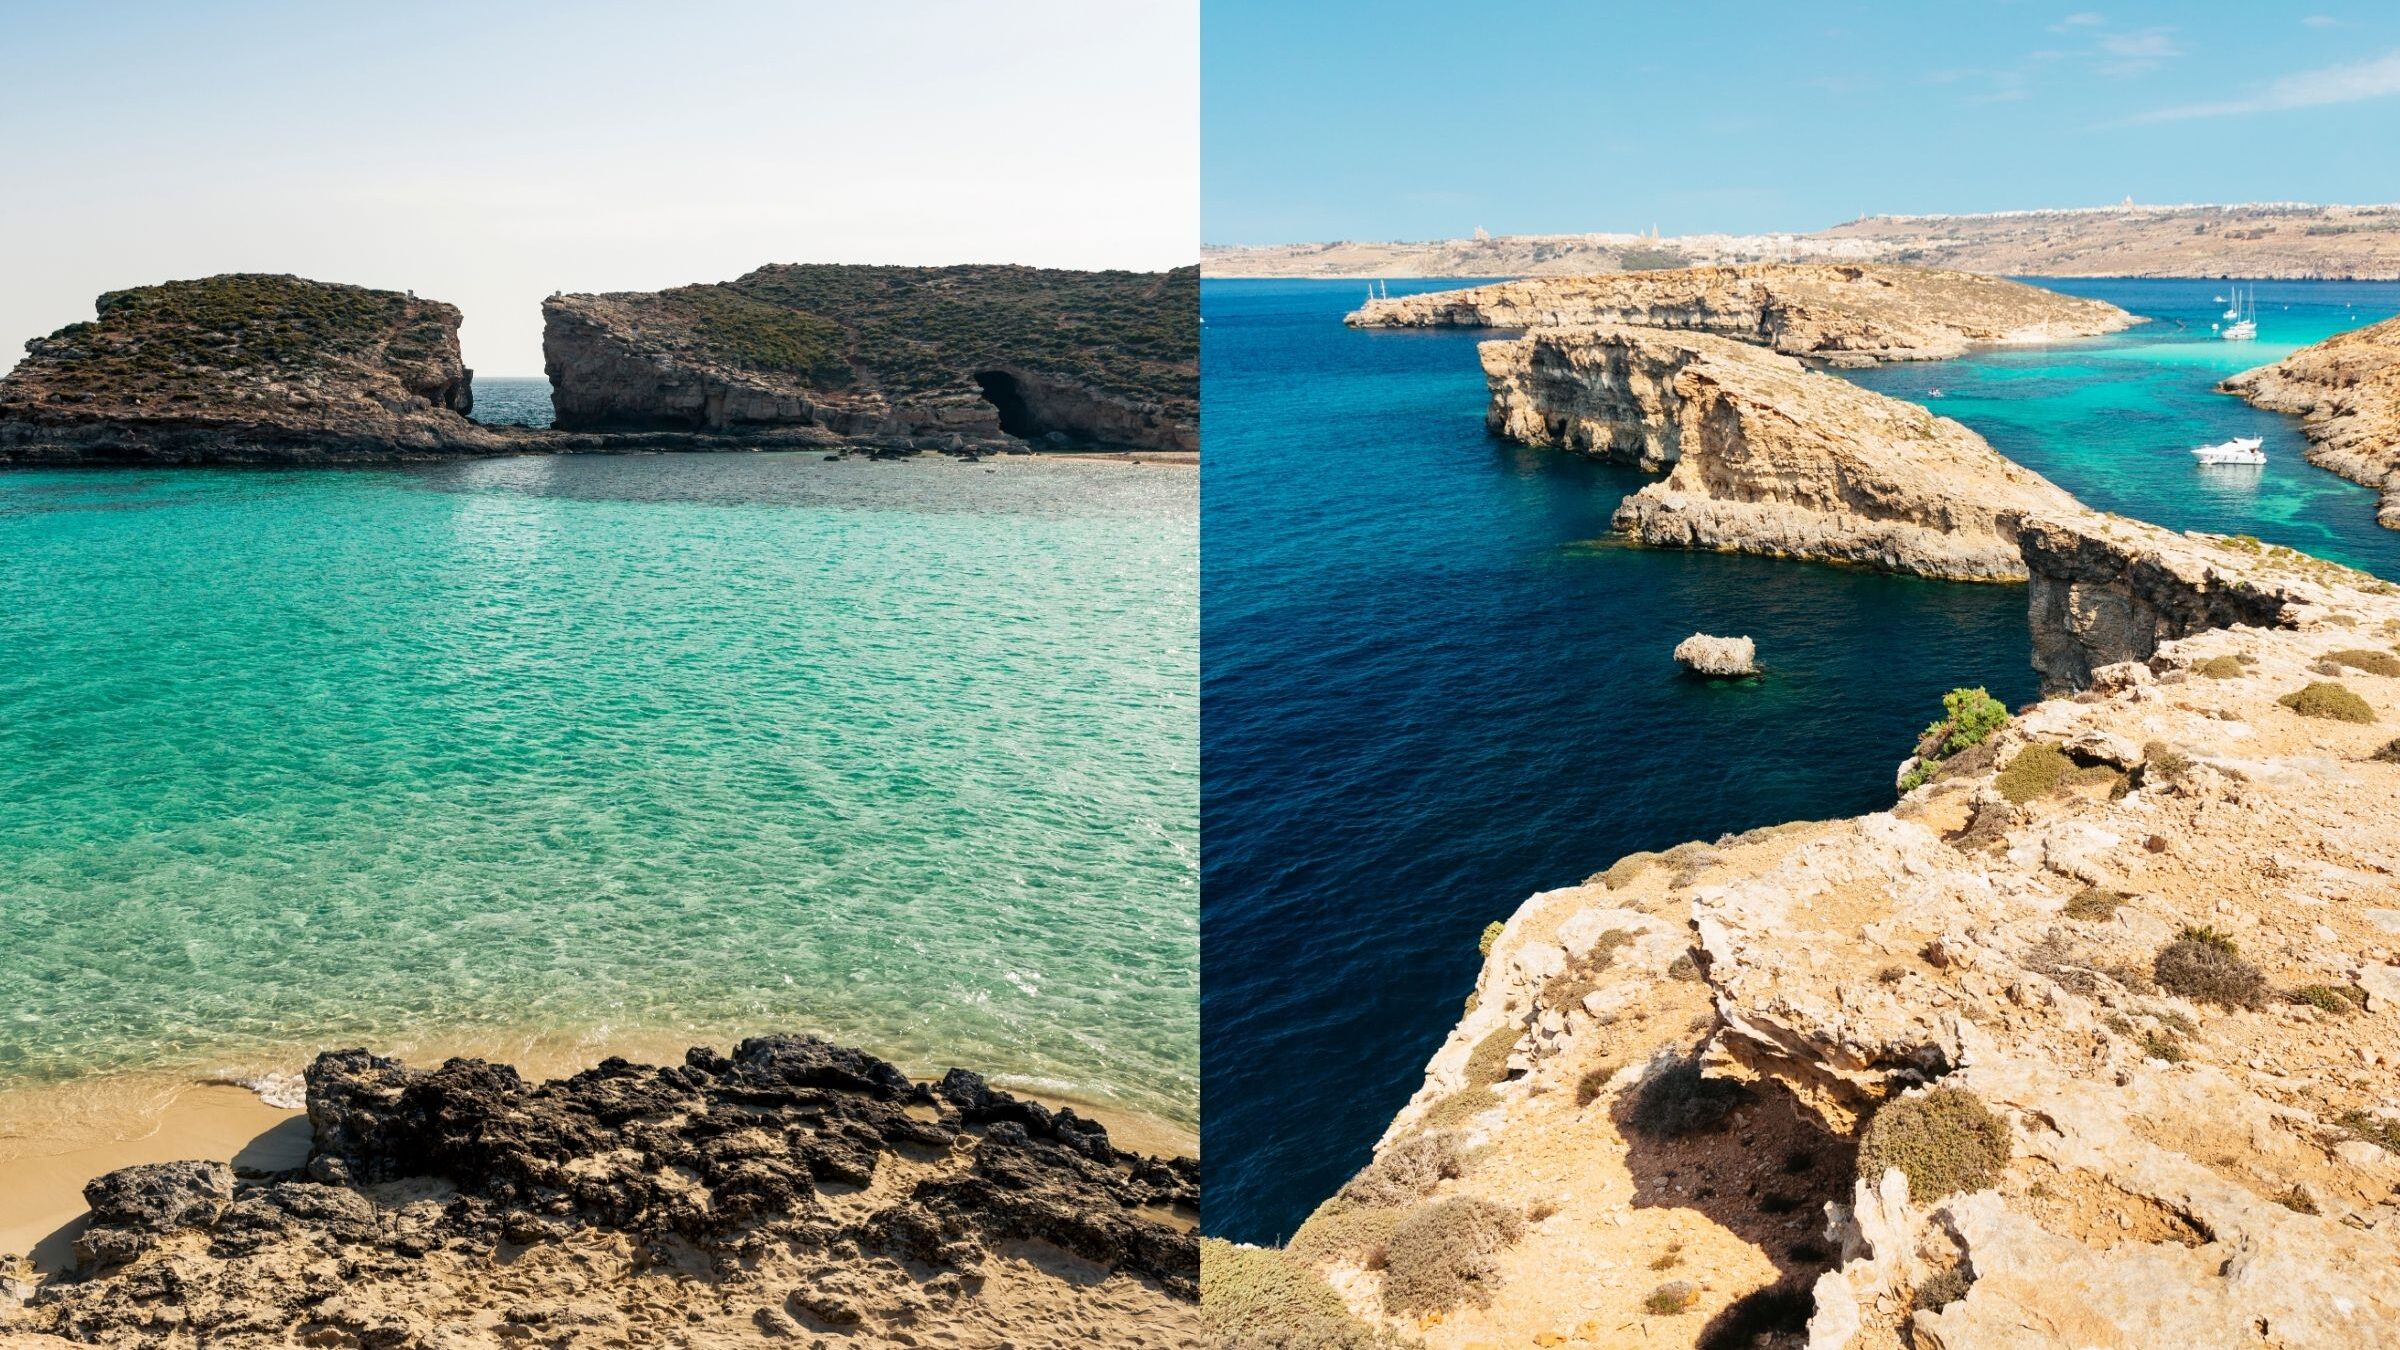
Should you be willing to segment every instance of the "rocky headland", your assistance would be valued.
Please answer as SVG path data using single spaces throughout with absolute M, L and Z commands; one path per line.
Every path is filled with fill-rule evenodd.
M 1669 329 L 1713 334 L 1835 364 L 1954 358 L 1977 344 L 2055 341 L 2116 331 L 2138 320 L 2112 304 L 2060 294 L 1997 277 L 1915 267 L 1839 264 L 1757 264 L 1523 279 L 1449 292 L 1372 299 L 1345 320 L 1356 327 L 1483 327 L 1524 329 L 1600 325 Z
M 1613 326 L 1548 328 L 1479 346 L 1491 396 L 1486 423 L 1495 434 L 1523 443 L 1559 447 L 1668 474 L 1627 498 L 1615 514 L 1616 527 L 1644 543 L 1844 562 L 1930 577 L 2020 582 L 2027 575 L 2017 540 L 2018 523 L 2032 514 L 2075 514 L 2082 509 L 2069 494 L 1996 452 L 1977 433 L 1911 403 L 1877 394 L 1751 343 L 1672 329 Z
M 561 429 L 624 430 L 820 427 L 844 436 L 1000 444 L 1005 439 L 1188 452 L 1198 449 L 1197 268 L 1162 273 L 1076 272 L 1002 266 L 927 268 L 783 265 L 762 268 L 728 283 L 645 293 L 552 296 L 544 305 L 546 365 Z
M 2258 407 L 2298 415 L 2310 444 L 2305 457 L 2312 463 L 2381 492 L 2377 521 L 2388 528 L 2400 529 L 2400 317 L 2343 333 L 2307 347 L 2278 362 L 2231 377 L 2220 386 Z
M 304 1169 L 242 1174 L 218 1160 L 145 1165 L 94 1179 L 75 1272 L 37 1285 L 0 1259 L 0 1345 L 216 1346 L 731 1345 L 783 1339 L 799 1345 L 1197 1346 L 1197 1163 L 1131 1155 L 1091 1121 L 996 1091 L 964 1070 L 927 1085 L 866 1054 L 805 1037 L 767 1037 L 658 1068 L 613 1060 L 566 1079 L 531 1084 L 507 1066 L 459 1058 L 425 1071 L 361 1051 L 327 1052 L 305 1074 L 313 1148 Z
M 1278 1250 L 1206 1244 L 1209 1315 L 1232 1344 L 1930 1347 L 2385 1346 L 2400 1335 L 2400 842 L 2400 587 L 2286 550 L 2079 512 L 2024 530 L 2037 649 L 2078 653 L 2046 668 L 2054 693 L 2013 714 L 1977 690 L 1957 690 L 1900 766 L 1897 805 L 1862 817 L 1778 826 L 1624 858 L 1577 886 L 1537 895 L 1486 933 L 1483 968 L 1464 1015 L 1363 1171 Z
M 332 462 L 351 459 L 491 453 L 510 446 L 509 435 L 471 422 L 471 373 L 461 364 L 458 309 L 405 294 L 280 276 L 238 274 L 109 292 L 96 301 L 96 317 L 27 344 L 27 355 L 0 382 L 0 463 Z
M 455 307 L 406 294 L 278 276 L 228 275 L 107 293 L 94 317 L 28 344 L 26 357 L 0 381 L 0 464 L 195 463 L 321 464 L 517 453 L 820 448 L 881 454 L 1102 450 L 1194 454 L 1198 446 L 1197 268 L 1162 273 L 1080 272 L 1001 266 L 910 268 L 788 265 L 763 267 L 733 282 L 646 293 L 553 296 L 545 304 L 545 354 L 557 423 L 548 429 L 476 424 Z

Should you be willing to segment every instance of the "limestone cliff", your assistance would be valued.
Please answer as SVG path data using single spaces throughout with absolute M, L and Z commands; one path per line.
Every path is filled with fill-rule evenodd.
M 1922 1347 L 2383 1346 L 2400 1335 L 2400 837 L 2389 827 L 2400 778 L 2400 588 L 2313 560 L 2087 514 L 2043 523 L 2026 548 L 2037 584 L 2065 559 L 2083 601 L 2035 615 L 2108 611 L 2103 591 L 2174 620 L 2128 640 L 2144 657 L 2089 669 L 2082 693 L 1986 717 L 1966 705 L 1931 730 L 1896 807 L 1856 818 L 1775 827 L 1623 859 L 1581 885 L 1534 896 L 1493 932 L 1469 1007 L 1363 1173 L 1277 1252 L 1245 1254 L 1295 1280 L 1252 1325 L 1299 1310 L 1339 1345 L 1398 1331 L 1438 1350 L 1475 1345 Z M 1449 1284 L 1429 1283 L 1421 1234 L 1435 1216 L 1496 1215 L 1479 1246 L 1440 1248 Z M 2094 629 L 2077 640 L 2094 660 L 2113 651 Z
M 234 274 L 112 292 L 99 297 L 94 317 L 27 344 L 27 355 L 0 383 L 0 463 L 321 461 L 487 451 L 507 446 L 509 437 L 471 422 L 471 373 L 461 364 L 457 308 L 406 294 L 278 276 Z
M 2228 378 L 2221 387 L 2262 408 L 2299 415 L 2310 446 L 2305 456 L 2310 462 L 2381 492 L 2377 522 L 2400 530 L 2400 317 L 2337 335 L 2294 353 L 2280 362 Z
M 322 1054 L 306 1073 L 313 1152 L 303 1171 L 242 1174 L 218 1160 L 160 1164 L 117 1171 L 86 1187 L 92 1222 L 75 1243 L 80 1270 L 32 1291 L 0 1268 L 0 1343 L 10 1347 L 121 1346 L 753 1345 L 778 1339 L 800 1344 L 1197 1347 L 1197 1163 L 1126 1153 L 1095 1123 L 997 1092 L 964 1070 L 921 1085 L 875 1057 L 806 1037 L 764 1037 L 659 1068 L 612 1060 L 570 1079 L 530 1084 L 506 1066 L 461 1059 L 424 1071 L 357 1050 Z
M 1189 451 L 1198 448 L 1197 269 L 1157 274 L 1058 271 L 998 265 L 944 268 L 769 266 L 727 283 L 644 293 L 552 296 L 545 304 L 545 357 L 561 429 L 739 431 L 813 426 L 850 438 L 1000 446 L 1015 441 Z
M 1925 576 L 1980 580 L 2024 580 L 2015 523 L 2028 514 L 2080 512 L 2071 496 L 2002 456 L 1966 427 L 1746 343 L 1653 327 L 1542 328 L 1525 337 L 1481 344 L 1491 399 L 1486 422 L 1495 433 L 1524 443 L 1555 446 L 1670 473 L 1627 499 L 1615 514 L 1617 527 L 1646 543 L 1847 562 Z
M 2115 306 L 1978 274 L 1888 265 L 1755 264 L 1518 280 L 1447 292 L 1372 300 L 1345 320 L 1354 327 L 1533 327 L 1627 325 L 1711 333 L 1829 362 L 1861 364 L 1882 361 L 1957 357 L 1975 344 L 2039 342 L 2098 335 L 2127 327 L 2138 320 Z

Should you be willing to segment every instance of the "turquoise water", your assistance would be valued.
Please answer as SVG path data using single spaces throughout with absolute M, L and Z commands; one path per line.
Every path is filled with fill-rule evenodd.
M 2008 456 L 2044 474 L 2090 505 L 2181 529 L 2250 534 L 2400 579 L 2400 534 L 2374 523 L 2374 493 L 2305 463 L 2297 419 L 2256 409 L 2213 388 L 2225 376 L 2275 361 L 2308 343 L 2400 313 L 2400 283 L 2259 282 L 2260 341 L 2233 344 L 2214 338 L 2229 283 L 2215 281 L 2043 279 L 2045 287 L 2104 298 L 2146 318 L 2147 323 L 2105 338 L 2056 346 L 1982 350 L 1955 361 L 1893 365 L 1842 373 L 1864 386 L 1914 401 L 1976 429 Z M 2264 466 L 2198 467 L 2187 450 L 2234 436 L 2261 436 L 2270 461 Z
M 1188 1123 L 1197 1113 L 1197 482 L 1191 471 L 1115 465 L 825 462 L 810 454 L 507 459 L 378 471 L 24 472 L 0 480 L 0 1087 L 122 1069 L 277 1067 L 320 1045 L 456 1035 L 723 1038 L 774 1028 L 818 1030 L 928 1070 L 954 1064 Z

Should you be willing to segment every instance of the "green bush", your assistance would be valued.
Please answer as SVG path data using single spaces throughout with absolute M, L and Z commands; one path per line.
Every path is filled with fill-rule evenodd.
M 1484 957 L 1488 957 L 1495 942 L 1505 928 L 1504 921 L 1495 920 L 1489 923 L 1482 931 L 1478 944 L 1478 955 Z
M 2207 678 L 2224 680 L 2239 678 L 2247 673 L 2243 663 L 2233 655 L 2213 657 L 2190 667 L 2192 672 Z
M 1337 1294 L 1294 1256 L 1283 1250 L 1237 1246 L 1217 1238 L 1201 1239 L 1201 1322 L 1210 1344 L 1248 1350 L 1373 1350 L 1392 1344 L 1352 1316 Z
M 2008 710 L 1983 687 L 1967 688 L 1952 689 L 1943 699 L 1945 718 L 1928 726 L 1921 740 L 1933 742 L 1930 758 L 1943 759 L 1982 742 L 2009 720 Z
M 1858 1153 L 1857 1176 L 1876 1185 L 1888 1168 L 1899 1168 L 1908 1179 L 1911 1198 L 1919 1203 L 1994 1186 L 2007 1164 L 2012 1150 L 2009 1126 L 1974 1094 L 1962 1088 L 1938 1086 L 1918 1095 L 1893 1099 L 1882 1106 L 1869 1123 Z
M 2242 958 L 2232 940 L 2213 929 L 2187 927 L 2179 937 L 2162 948 L 2154 959 L 2152 976 L 2160 988 L 2172 994 L 2229 1007 L 2255 1008 L 2263 1001 L 2266 980 L 2259 968 Z
M 2327 659 L 2337 664 L 2382 677 L 2400 677 L 2400 657 L 2385 651 L 2373 649 L 2344 649 L 2330 653 Z
M 1497 1272 L 1496 1254 L 1521 1238 L 1524 1223 L 1515 1211 L 1477 1197 L 1458 1197 L 1419 1207 L 1400 1221 L 1387 1244 L 1382 1296 L 1387 1311 L 1396 1316 L 1416 1317 L 1466 1304 L 1489 1305 Z
M 2354 986 L 2319 983 L 2300 986 L 2286 992 L 2285 997 L 2291 1002 L 2342 1015 L 2350 1015 L 2363 1011 L 2365 994 Z
M 1994 785 L 2009 802 L 2021 805 L 2047 794 L 2064 785 L 2075 769 L 2072 759 L 2056 744 L 2036 743 L 2020 751 L 2001 772 Z
M 2063 911 L 2066 917 L 2083 921 L 2104 922 L 2113 918 L 2116 912 L 2129 899 L 2124 894 L 2095 887 L 2088 886 L 2069 900 Z
M 1634 1130 L 1654 1137 L 1671 1138 L 1709 1131 L 1720 1126 L 1731 1111 L 1751 1096 L 1748 1089 L 1736 1081 L 1706 1077 L 1697 1053 L 1689 1056 L 1667 1056 L 1654 1061 L 1634 1091 L 1626 1123 Z
M 1389 1145 L 1339 1189 L 1336 1198 L 1352 1206 L 1391 1207 L 1412 1203 L 1430 1193 L 1442 1181 L 1463 1175 L 1463 1160 L 1452 1133 L 1437 1131 L 1416 1134 Z
M 2356 723 L 2371 723 L 2377 720 L 2373 708 L 2362 698 L 2337 682 L 2315 681 L 2300 690 L 2281 697 L 2278 702 L 2302 716 Z

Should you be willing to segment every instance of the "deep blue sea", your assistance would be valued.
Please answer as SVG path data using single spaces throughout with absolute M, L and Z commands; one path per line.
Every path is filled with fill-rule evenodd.
M 1478 969 L 1477 934 L 1537 890 L 1575 883 L 1625 853 L 1791 819 L 1855 814 L 1889 805 L 1896 765 L 1950 686 L 1981 683 L 2012 706 L 2033 697 L 2023 588 L 1919 581 L 1813 564 L 1628 548 L 1609 538 L 1611 510 L 1645 475 L 1489 439 L 1474 332 L 1355 332 L 1340 324 L 1361 282 L 1206 282 L 1202 583 L 1203 1081 L 1208 1230 L 1241 1240 L 1277 1240 L 1361 1163 L 1457 1015 Z M 2372 524 L 2372 493 L 2300 463 L 2294 424 L 2209 391 L 2215 379 L 2335 331 L 2400 312 L 2400 286 L 2297 283 L 2260 288 L 2261 341 L 2241 349 L 2208 336 L 2222 282 L 2050 282 L 2113 300 L 2157 321 L 2107 339 L 1857 373 L 1858 381 L 1958 418 L 2090 503 L 2178 527 L 2247 532 L 2400 577 L 2400 535 Z M 1758 682 L 1717 686 L 1680 677 L 1669 649 L 1692 631 L 1752 634 L 1770 674 Z M 2246 475 L 2200 471 L 2183 451 L 2234 434 L 2267 434 L 2272 463 Z M 1392 283 L 1394 294 L 1465 282 Z
M 488 424 L 510 424 L 547 428 L 554 418 L 550 384 L 546 378 L 505 377 L 478 377 L 473 382 L 474 406 L 473 419 Z

